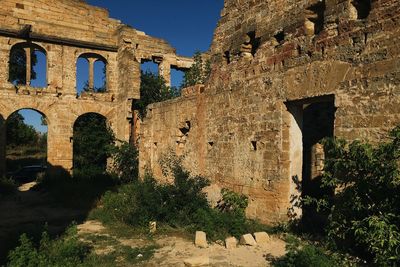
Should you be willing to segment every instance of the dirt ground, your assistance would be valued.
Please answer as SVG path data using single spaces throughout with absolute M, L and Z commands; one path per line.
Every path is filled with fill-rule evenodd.
M 112 235 L 112 231 L 97 221 L 85 221 L 78 225 L 79 234 L 83 241 L 90 239 L 94 248 L 96 253 L 105 255 L 113 251 L 115 246 L 128 246 L 134 248 L 138 248 L 152 245 L 156 247 L 153 257 L 149 260 L 145 262 L 141 262 L 138 266 L 177 266 L 244 266 L 248 267 L 269 266 L 267 255 L 278 257 L 284 255 L 285 251 L 285 242 L 277 237 L 272 236 L 270 242 L 264 246 L 239 246 L 236 248 L 228 250 L 222 245 L 214 243 L 209 245 L 209 247 L 204 249 L 195 247 L 193 240 L 176 235 L 155 235 L 151 240 L 139 237 L 119 238 Z M 11 235 L 19 236 L 14 228 L 24 229 L 28 226 L 35 228 L 40 232 L 39 225 L 43 225 L 45 221 L 48 222 L 47 230 L 62 231 L 74 218 L 78 218 L 84 214 L 80 211 L 53 206 L 48 197 L 38 192 L 30 190 L 35 183 L 21 185 L 17 194 L 7 199 L 3 199 L 0 203 L 0 243 L 7 242 L 7 238 Z M 189 260 L 209 264 L 203 265 L 191 265 L 184 262 Z M 98 242 L 106 238 L 112 239 L 114 242 Z

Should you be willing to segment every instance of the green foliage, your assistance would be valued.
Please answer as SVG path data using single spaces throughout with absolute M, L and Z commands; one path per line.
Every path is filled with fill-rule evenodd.
M 181 88 L 192 86 L 199 84 L 204 84 L 208 79 L 211 72 L 210 60 L 209 62 L 208 60 L 204 62 L 202 57 L 201 52 L 196 52 L 194 56 L 194 63 L 191 68 L 187 71 L 185 72 Z
M 124 141 L 122 144 L 114 148 L 113 155 L 113 171 L 118 179 L 120 183 L 126 183 L 134 181 L 137 181 L 138 177 L 138 151 L 136 147 Z
M 18 85 L 22 84 L 25 85 L 26 83 L 26 55 L 25 50 L 21 47 L 14 47 L 11 51 L 10 55 L 9 70 L 9 82 L 14 83 L 12 84 Z M 31 78 L 32 80 L 36 79 L 36 72 L 34 71 L 34 67 L 37 63 L 37 57 L 34 51 L 32 49 L 31 58 Z
M 390 134 L 389 141 L 375 146 L 357 141 L 348 144 L 343 140 L 326 139 L 324 143 L 326 157 L 325 166 L 325 171 L 322 182 L 324 187 L 332 189 L 335 193 L 334 197 L 328 196 L 321 200 L 310 200 L 317 202 L 329 211 L 328 226 L 328 235 L 333 243 L 338 247 L 347 249 L 358 254 L 366 260 L 372 260 L 380 266 L 394 266 L 400 264 L 400 179 L 399 170 L 400 148 L 400 127 L 396 127 Z
M 248 200 L 247 196 L 235 192 L 225 188 L 224 187 L 221 191 L 222 195 L 222 201 L 223 202 L 219 203 L 218 208 L 223 211 L 230 211 L 239 212 L 244 214 L 246 209 L 248 205 Z
M 88 175 L 99 174 L 103 173 L 106 169 L 107 165 L 107 160 L 111 155 L 113 145 L 115 140 L 114 135 L 105 118 L 102 116 L 95 113 L 89 113 L 79 117 L 74 125 L 74 141 L 73 145 L 74 153 L 74 170 L 77 170 Z
M 325 267 L 336 267 L 342 266 L 333 258 L 327 255 L 322 249 L 317 247 L 313 245 L 308 244 L 301 247 L 294 245 L 287 246 L 287 251 L 288 251 L 286 255 L 278 259 L 272 260 L 272 266 L 279 267 L 308 267 L 312 266 Z
M 37 267 L 58 266 L 67 267 L 80 266 L 85 258 L 90 253 L 90 248 L 79 240 L 76 231 L 76 227 L 72 227 L 67 230 L 67 232 L 65 236 L 57 240 L 51 241 L 47 233 L 45 231 L 42 235 L 39 246 L 36 246 L 24 233 L 20 238 L 20 245 L 8 254 L 9 261 L 7 266 L 12 267 Z
M 165 80 L 161 77 L 151 72 L 145 71 L 147 72 L 141 72 L 141 83 L 140 92 L 141 96 L 139 100 L 134 103 L 134 109 L 138 110 L 140 118 L 144 118 L 146 115 L 146 109 L 149 104 L 163 101 L 179 96 L 179 92 L 176 91 L 166 85 Z
M 6 129 L 7 145 L 14 147 L 24 145 L 36 145 L 40 142 L 42 138 L 36 131 L 33 126 L 25 124 L 23 116 L 19 112 L 14 112 L 9 117 L 6 122 Z
M 225 209 L 214 209 L 209 206 L 203 190 L 210 182 L 201 176 L 194 176 L 182 167 L 182 158 L 172 154 L 162 156 L 161 166 L 165 175 L 173 178 L 173 182 L 169 184 L 158 184 L 151 174 L 146 174 L 143 180 L 121 186 L 116 192 L 107 192 L 101 200 L 101 207 L 92 213 L 93 217 L 99 219 L 105 223 L 110 224 L 117 222 L 147 228 L 149 221 L 156 221 L 162 225 L 166 225 L 174 227 L 182 227 L 191 231 L 201 229 L 205 231 L 212 240 L 222 239 L 229 235 L 239 236 L 244 233 L 250 232 L 261 228 L 254 222 L 246 219 L 244 211 L 247 206 L 247 198 L 240 195 L 224 189 L 224 194 L 227 205 Z

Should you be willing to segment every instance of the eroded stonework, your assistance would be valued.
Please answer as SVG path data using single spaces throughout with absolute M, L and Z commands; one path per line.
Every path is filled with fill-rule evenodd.
M 141 171 L 149 168 L 162 179 L 159 161 L 162 154 L 171 149 L 180 155 L 186 155 L 185 165 L 193 172 L 210 178 L 213 183 L 220 187 L 226 187 L 248 195 L 250 202 L 247 213 L 251 217 L 260 219 L 265 222 L 287 221 L 289 211 L 299 214 L 300 210 L 293 208 L 293 200 L 300 194 L 298 185 L 309 186 L 321 173 L 323 166 L 323 153 L 320 142 L 322 138 L 333 135 L 350 140 L 359 139 L 375 142 L 382 140 L 383 136 L 400 121 L 400 2 L 396 0 L 327 0 L 323 1 L 301 0 L 226 0 L 221 19 L 215 33 L 210 53 L 212 61 L 212 75 L 205 85 L 186 89 L 181 98 L 151 105 L 148 110 L 148 116 L 140 127 L 139 141 Z
M 140 98 L 140 63 L 152 60 L 159 63 L 161 75 L 170 82 L 170 68 L 186 69 L 191 66 L 193 59 L 177 56 L 174 48 L 163 40 L 151 37 L 124 24 L 117 20 L 109 18 L 107 10 L 91 6 L 82 1 L 74 0 L 1 0 L 0 9 L 0 62 L 0 76 L 1 156 L 0 160 L 1 164 L 0 173 L 4 173 L 5 141 L 4 122 L 10 114 L 21 109 L 34 109 L 45 115 L 48 123 L 48 162 L 53 168 L 57 166 L 69 171 L 72 167 L 73 147 L 73 125 L 78 117 L 89 112 L 97 113 L 106 117 L 118 140 L 128 141 L 132 130 L 132 101 Z M 38 48 L 45 53 L 47 61 L 47 85 L 43 88 L 34 88 L 30 83 L 30 71 L 26 75 L 27 83 L 19 86 L 9 82 L 9 62 L 12 49 L 19 46 L 28 51 L 33 47 Z M 106 93 L 86 93 L 78 97 L 76 87 L 77 71 L 77 60 L 83 54 L 92 66 L 95 58 L 100 58 L 106 63 Z M 90 71 L 89 86 L 93 86 L 93 67 Z

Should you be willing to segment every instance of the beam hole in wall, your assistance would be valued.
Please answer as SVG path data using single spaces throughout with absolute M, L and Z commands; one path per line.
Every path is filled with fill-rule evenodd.
M 276 46 L 283 44 L 283 43 L 285 39 L 285 32 L 282 30 L 278 32 L 274 35 L 274 41 L 275 39 Z
M 257 146 L 257 141 L 251 141 L 251 150 L 253 151 L 257 151 L 258 147 Z
M 18 3 L 16 3 L 16 8 L 19 9 L 24 9 L 24 4 Z
M 48 121 L 45 115 L 36 110 L 30 109 L 20 109 L 20 110 L 13 112 L 7 119 L 5 123 L 6 129 L 5 133 L 6 145 L 5 151 L 6 153 L 6 166 L 7 172 L 12 174 L 17 183 L 33 182 L 39 173 L 44 172 L 47 165 L 47 143 Z
M 214 146 L 214 142 L 213 141 L 209 141 L 208 144 L 208 148 L 210 148 L 210 149 Z
M 230 51 L 225 51 L 224 54 L 224 56 L 223 56 L 225 60 L 226 64 L 230 64 L 231 62 L 231 58 Z
M 75 122 L 73 128 L 73 163 L 74 173 L 82 171 L 89 171 L 93 174 L 100 174 L 107 170 L 107 162 L 111 155 L 108 147 L 114 143 L 114 136 L 109 123 L 105 117 L 97 113 L 85 113 L 78 117 Z
M 323 1 L 319 1 L 308 8 L 307 8 L 305 16 L 306 16 L 305 27 L 305 31 L 307 35 L 314 35 L 318 34 L 323 30 L 324 24 L 324 15 L 326 7 L 325 2 L 324 0 Z
M 191 122 L 189 121 L 187 121 L 185 122 L 183 127 L 179 128 L 180 132 L 184 135 L 187 135 L 189 132 L 191 128 Z
M 372 7 L 371 6 L 371 0 L 351 0 L 350 5 L 350 19 L 354 20 L 359 19 L 366 19 L 369 15 L 371 11 Z
M 21 43 L 13 46 L 10 51 L 9 64 L 9 74 L 8 81 L 16 86 L 19 85 L 23 85 L 35 87 L 47 87 L 47 58 L 46 51 L 39 46 L 31 43 Z

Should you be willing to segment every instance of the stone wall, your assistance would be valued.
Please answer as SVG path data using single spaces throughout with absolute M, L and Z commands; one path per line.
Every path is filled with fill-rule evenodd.
M 256 217 L 267 223 L 286 220 L 288 209 L 292 208 L 291 201 L 300 193 L 297 187 L 307 169 L 313 170 L 309 178 L 318 174 L 321 157 L 318 133 L 320 125 L 310 128 L 311 121 L 321 122 L 321 114 L 334 113 L 334 121 L 325 127 L 332 127 L 333 133 L 325 129 L 320 137 L 334 135 L 350 140 L 359 139 L 375 141 L 382 140 L 387 131 L 400 122 L 400 2 L 396 0 L 353 1 L 347 0 L 320 1 L 300 0 L 296 1 L 286 0 L 226 0 L 210 51 L 212 62 L 212 74 L 205 87 L 179 99 L 149 106 L 150 116 L 144 120 L 140 134 L 140 152 L 141 168 L 150 167 L 156 174 L 160 175 L 157 161 L 164 152 L 171 148 L 179 154 L 186 154 L 186 166 L 194 172 L 208 176 L 218 187 L 227 187 L 250 196 L 250 204 L 247 212 L 250 217 Z M 183 135 L 181 130 L 190 121 L 190 131 Z M 302 211 L 293 209 L 298 214 Z
M 81 0 L 2 0 L 0 7 L 0 59 L 4 64 L 0 64 L 0 164 L 0 176 L 4 171 L 4 151 L 6 142 L 4 132 L 4 122 L 10 114 L 21 109 L 34 109 L 45 115 L 48 121 L 48 161 L 51 166 L 59 166 L 71 172 L 73 152 L 73 125 L 78 117 L 87 113 L 97 113 L 105 117 L 119 140 L 129 141 L 132 130 L 132 100 L 140 98 L 140 65 L 143 61 L 154 60 L 165 70 L 172 67 L 185 69 L 191 66 L 193 60 L 176 55 L 176 50 L 163 40 L 149 36 L 109 17 L 107 10 L 89 5 Z M 25 84 L 14 84 L 9 81 L 9 64 L 11 50 L 18 46 L 23 48 L 28 56 L 33 49 L 40 49 L 46 56 L 46 86 L 42 88 L 34 88 L 28 80 Z M 106 65 L 107 89 L 105 93 L 88 93 L 78 96 L 76 87 L 77 71 L 77 61 L 80 56 L 93 60 L 100 58 Z M 167 82 L 170 78 L 169 72 L 164 71 L 163 75 Z M 26 77 L 31 76 L 28 71 Z

